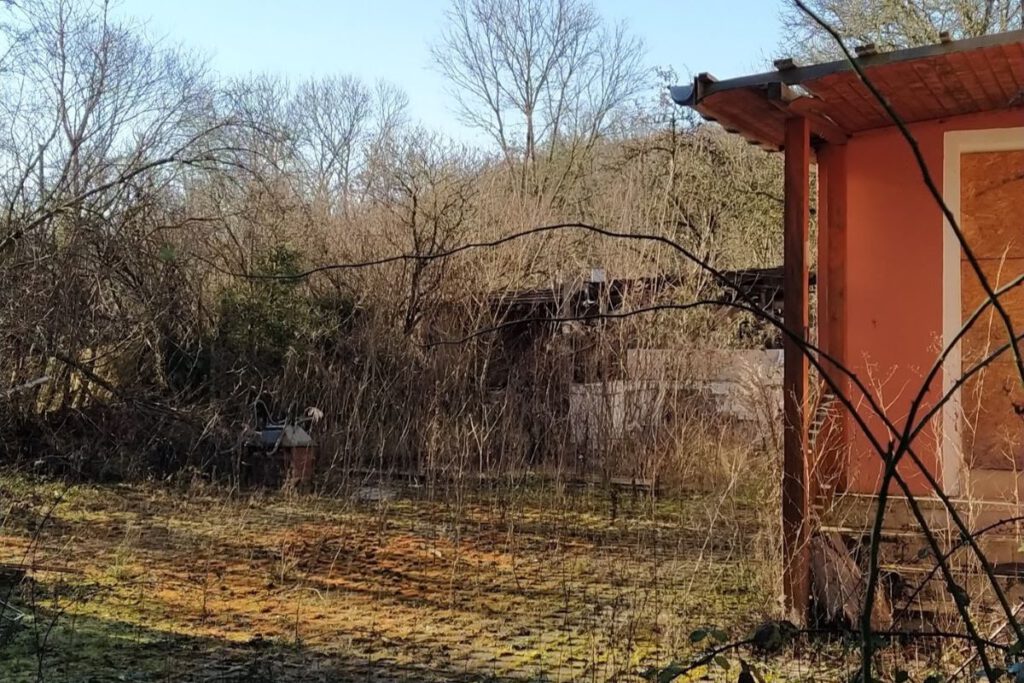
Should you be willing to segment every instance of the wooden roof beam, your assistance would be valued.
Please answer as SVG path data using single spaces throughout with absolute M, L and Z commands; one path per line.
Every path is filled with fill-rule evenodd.
M 820 111 L 820 100 L 809 97 L 803 97 L 789 103 L 788 110 L 805 116 L 811 123 L 813 132 L 830 144 L 844 145 L 849 139 L 848 133 L 836 123 L 826 114 Z
M 821 99 L 794 87 L 780 83 L 770 85 L 767 89 L 767 98 L 776 106 L 786 112 L 807 118 L 811 125 L 814 134 L 831 144 L 845 144 L 849 138 L 849 134 L 830 118 L 827 113 L 822 111 L 824 103 Z

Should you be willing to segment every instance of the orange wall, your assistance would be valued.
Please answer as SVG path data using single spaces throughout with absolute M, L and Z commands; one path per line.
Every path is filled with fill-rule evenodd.
M 940 350 L 942 330 L 942 276 L 943 224 L 941 211 L 926 188 L 909 147 L 894 127 L 857 135 L 847 142 L 847 365 L 880 396 L 890 417 L 902 428 L 911 401 Z M 912 125 L 912 129 L 940 192 L 943 184 L 943 136 L 946 131 L 1016 127 L 1024 125 L 1024 110 L 961 117 Z M 855 423 L 847 426 L 853 436 L 847 478 L 849 491 L 877 492 L 882 472 L 881 461 Z M 941 480 L 936 438 L 931 430 L 918 437 L 914 450 Z M 910 461 L 903 462 L 902 471 L 917 494 L 929 489 Z M 890 439 L 876 419 L 870 425 L 883 444 Z M 928 395 L 934 401 L 941 393 L 941 375 Z M 860 411 L 867 418 L 867 407 Z

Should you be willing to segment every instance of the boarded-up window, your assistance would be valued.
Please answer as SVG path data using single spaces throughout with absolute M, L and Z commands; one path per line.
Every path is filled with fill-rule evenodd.
M 964 154 L 961 158 L 961 226 L 990 283 L 997 289 L 1024 272 L 1024 150 Z M 965 416 L 964 446 L 970 467 L 996 469 L 1024 469 L 1024 393 L 1012 353 L 1007 352 L 965 386 L 962 401 Z M 1006 330 L 999 316 L 991 308 L 966 336 L 963 343 L 963 369 L 968 369 L 1007 341 Z M 962 316 L 965 320 L 986 298 L 971 266 L 962 254 L 961 265 Z M 1018 333 L 1024 332 L 1024 289 L 1024 285 L 1000 297 Z

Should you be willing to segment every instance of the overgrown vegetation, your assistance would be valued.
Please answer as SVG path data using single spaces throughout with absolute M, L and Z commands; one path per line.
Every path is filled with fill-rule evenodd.
M 464 433 L 510 466 L 565 462 L 559 444 L 529 444 L 515 430 L 539 414 L 563 415 L 564 383 L 580 360 L 567 341 L 554 340 L 565 352 L 530 351 L 547 370 L 509 384 L 493 410 L 483 411 L 487 367 L 502 360 L 492 336 L 445 348 L 430 345 L 503 321 L 508 315 L 492 304 L 503 292 L 560 287 L 599 266 L 614 277 L 674 276 L 683 284 L 681 297 L 708 286 L 698 274 L 659 249 L 622 247 L 584 234 L 556 233 L 437 261 L 429 257 L 467 243 L 491 241 L 527 225 L 572 220 L 631 226 L 677 238 L 722 267 L 776 264 L 780 185 L 777 161 L 710 127 L 681 119 L 641 69 L 641 44 L 622 27 L 608 30 L 587 3 L 469 3 L 452 5 L 452 24 L 469 32 L 440 39 L 437 60 L 467 77 L 477 42 L 502 30 L 492 22 L 500 15 L 546 37 L 523 56 L 516 34 L 503 36 L 503 70 L 537 69 L 535 91 L 516 98 L 501 72 L 464 91 L 465 115 L 506 141 L 497 157 L 456 145 L 405 120 L 406 96 L 389 84 L 368 86 L 347 75 L 291 86 L 270 76 L 224 83 L 185 53 L 150 42 L 141 28 L 113 18 L 101 3 L 58 1 L 5 9 L 3 229 L 2 244 L 3 310 L 3 446 L 12 461 L 38 462 L 45 471 L 131 479 L 192 467 L 227 482 L 257 401 L 277 420 L 314 406 L 324 413 L 316 434 L 332 465 L 320 482 L 334 484 L 353 468 L 419 469 L 465 455 Z M 673 335 L 637 319 L 626 335 L 613 324 L 575 334 L 590 345 L 612 336 L 632 345 L 655 328 L 669 344 Z M 328 270 L 302 280 L 294 276 L 323 264 L 372 261 L 398 254 L 407 256 L 372 268 Z M 581 63 L 566 63 L 566 45 L 579 45 Z M 482 99 L 496 87 L 501 95 L 489 110 Z M 675 315 L 672 329 L 685 336 L 686 320 Z M 579 79 L 594 80 L 583 103 Z M 617 51 L 597 59 L 592 47 Z
M 724 649 L 695 670 L 697 675 L 735 675 L 732 638 L 747 646 L 751 626 L 777 615 L 778 432 L 744 427 L 709 410 L 707 397 L 677 383 L 657 389 L 658 420 L 649 420 L 650 396 L 637 397 L 641 415 L 591 449 L 577 436 L 568 405 L 571 385 L 599 385 L 607 398 L 626 372 L 631 350 L 725 347 L 763 338 L 749 315 L 666 308 L 647 316 L 561 320 L 562 291 L 583 285 L 592 271 L 633 282 L 659 282 L 617 309 L 717 299 L 720 288 L 698 264 L 721 269 L 775 266 L 781 258 L 780 160 L 678 110 L 662 94 L 676 74 L 644 70 L 642 43 L 624 26 L 608 26 L 586 0 L 456 0 L 434 48 L 437 66 L 454 84 L 464 120 L 493 138 L 493 149 L 470 149 L 409 122 L 402 90 L 341 75 L 293 85 L 270 75 L 225 82 L 184 51 L 166 47 L 92 0 L 48 0 L 3 6 L 0 58 L 0 287 L 0 456 L 9 470 L 0 484 L 2 559 L 33 567 L 32 577 L 0 587 L 0 661 L 17 680 L 76 680 L 118 669 L 144 680 L 297 680 L 375 677 L 424 680 L 674 678 L 696 654 Z M 892 46 L 926 42 L 935 27 L 969 36 L 1020 24 L 1016 3 L 874 3 L 816 3 L 850 35 Z M 295 420 L 310 414 L 319 455 L 313 495 L 261 492 L 252 432 L 269 419 Z M 828 678 L 850 665 L 849 642 L 802 640 L 819 652 L 757 666 L 782 678 Z M 653 241 L 606 239 L 578 223 L 670 239 L 697 257 L 685 261 Z M 943 664 L 940 647 L 881 653 L 922 674 Z M 790 20 L 808 54 L 826 51 L 822 32 L 793 9 Z M 503 238 L 539 224 L 563 226 L 510 242 Z M 750 388 L 772 423 L 775 399 Z M 536 301 L 557 302 L 539 320 Z

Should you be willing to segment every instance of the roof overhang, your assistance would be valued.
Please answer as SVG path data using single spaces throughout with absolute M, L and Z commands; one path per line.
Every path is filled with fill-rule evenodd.
M 690 85 L 670 87 L 670 94 L 675 103 L 693 108 L 703 116 L 761 146 L 775 150 L 783 148 L 785 121 L 796 115 L 808 117 L 815 142 L 843 143 L 850 135 L 894 124 L 847 60 L 802 66 L 787 58 L 776 62 L 774 71 L 721 81 L 708 74 L 699 74 Z M 1024 29 L 958 41 L 943 39 L 941 43 L 878 54 L 872 45 L 857 48 L 857 62 L 905 122 L 912 123 L 986 111 L 995 111 L 1024 106 Z

